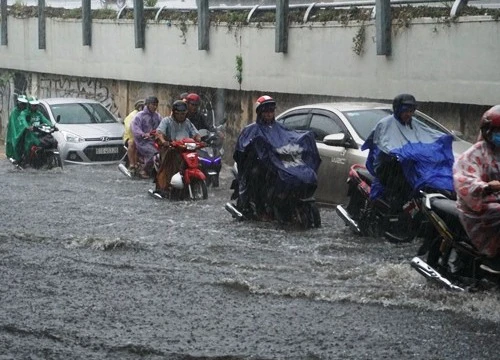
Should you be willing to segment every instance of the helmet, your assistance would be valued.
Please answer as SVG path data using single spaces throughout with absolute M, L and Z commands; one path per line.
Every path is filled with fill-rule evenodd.
M 142 100 L 138 100 L 134 103 L 134 107 L 136 110 L 140 110 L 138 109 L 141 108 L 145 105 L 145 101 L 141 99 Z
M 265 109 L 263 108 L 273 108 L 273 110 L 276 106 L 276 104 L 275 100 L 271 97 L 267 95 L 262 95 L 264 96 L 259 97 L 256 102 L 256 113 L 259 114 Z
M 481 133 L 483 137 L 486 141 L 490 141 L 490 136 L 492 129 L 500 129 L 500 105 L 495 105 L 486 111 L 483 115 L 480 122 L 480 127 Z
M 32 105 L 37 105 L 39 104 L 39 100 L 35 97 L 33 96 L 31 97 L 30 97 L 27 99 L 29 104 Z
M 198 105 L 200 103 L 201 99 L 199 95 L 195 93 L 191 93 L 186 96 L 186 101 L 189 103 L 193 103 L 191 104 Z
M 399 114 L 403 111 L 410 109 L 416 109 L 417 105 L 417 104 L 416 100 L 414 96 L 410 94 L 400 94 L 395 97 L 393 101 L 393 110 L 395 114 Z
M 158 104 L 159 102 L 157 97 L 155 96 L 148 96 L 145 100 L 145 105 L 152 104 Z
M 180 100 L 175 100 L 172 106 L 172 110 L 175 111 L 183 112 L 187 111 L 187 105 L 184 101 Z
M 179 100 L 186 100 L 186 99 L 189 94 L 190 93 L 185 92 L 183 93 L 181 93 L 179 97 Z
M 24 95 L 19 95 L 17 98 L 17 102 L 20 103 L 24 103 L 24 104 L 28 103 L 28 100 L 26 96 Z
M 170 183 L 174 188 L 179 189 L 183 189 L 184 185 L 182 177 L 180 173 L 178 172 L 172 176 Z

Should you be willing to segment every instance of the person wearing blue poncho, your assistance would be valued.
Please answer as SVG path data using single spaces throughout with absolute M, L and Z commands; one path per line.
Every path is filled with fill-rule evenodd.
M 453 181 L 452 170 L 454 159 L 452 148 L 453 136 L 431 128 L 413 118 L 417 105 L 415 97 L 409 94 L 400 94 L 393 99 L 393 114 L 380 120 L 370 134 L 363 145 L 362 150 L 369 149 L 369 153 L 366 163 L 366 167 L 376 178 L 371 187 L 370 196 L 373 199 L 383 196 L 396 206 L 400 206 L 417 191 L 424 189 L 442 190 L 453 192 Z
M 238 198 L 237 207 L 243 212 L 252 211 L 262 214 L 269 214 L 272 210 L 262 208 L 273 204 L 265 203 L 264 199 L 269 199 L 269 192 L 279 193 L 281 197 L 292 191 L 307 189 L 312 196 L 317 185 L 317 170 L 321 161 L 316 145 L 313 133 L 292 131 L 275 121 L 275 114 L 276 102 L 269 96 L 265 95 L 258 98 L 256 105 L 257 121 L 245 127 L 241 132 L 238 138 L 233 156 L 238 168 Z M 254 205 L 261 208 L 250 210 L 252 198 L 260 200 Z

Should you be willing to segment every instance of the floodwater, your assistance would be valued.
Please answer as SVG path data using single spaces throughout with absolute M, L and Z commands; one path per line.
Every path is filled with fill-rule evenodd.
M 500 330 L 500 298 L 498 289 L 476 293 L 453 293 L 429 283 L 409 266 L 409 261 L 416 252 L 419 244 L 394 245 L 380 239 L 360 238 L 352 235 L 331 208 L 321 208 L 323 228 L 304 231 L 282 228 L 275 223 L 236 222 L 222 207 L 230 195 L 230 172 L 224 168 L 220 189 L 209 189 L 209 200 L 196 202 L 173 202 L 154 199 L 148 195 L 149 181 L 131 180 L 122 175 L 115 166 L 66 166 L 63 170 L 39 171 L 33 170 L 17 171 L 4 158 L 0 163 L 0 359 L 397 359 L 423 358 L 428 359 L 497 359 Z

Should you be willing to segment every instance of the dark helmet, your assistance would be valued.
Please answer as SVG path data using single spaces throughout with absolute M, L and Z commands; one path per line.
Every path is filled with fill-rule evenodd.
M 395 97 L 393 101 L 393 110 L 396 115 L 400 114 L 403 110 L 407 109 L 405 110 L 411 109 L 415 110 L 417 106 L 417 104 L 416 100 L 414 96 L 410 94 L 400 94 Z
M 185 112 L 187 111 L 187 105 L 184 101 L 180 100 L 175 100 L 172 106 L 172 110 L 174 111 Z
M 270 108 L 274 110 L 276 106 L 276 104 L 275 100 L 271 97 L 267 95 L 263 95 L 258 98 L 256 102 L 256 113 L 259 114 L 266 108 Z
M 186 99 L 187 102 L 195 105 L 199 105 L 201 101 L 201 99 L 199 95 L 195 93 L 191 93 L 187 95 L 185 99 Z
M 155 96 L 148 96 L 145 100 L 145 105 L 152 104 L 158 104 L 159 102 L 157 97 Z
M 181 93 L 179 97 L 179 100 L 186 100 L 186 99 L 189 94 L 190 93 L 185 92 L 183 93 Z
M 491 133 L 493 129 L 500 129 L 500 105 L 495 105 L 486 111 L 483 115 L 480 122 L 480 128 L 482 136 L 487 142 L 491 141 Z
M 134 104 L 134 109 L 139 110 L 140 110 L 144 107 L 145 103 L 145 101 L 141 99 L 142 100 L 137 100 Z

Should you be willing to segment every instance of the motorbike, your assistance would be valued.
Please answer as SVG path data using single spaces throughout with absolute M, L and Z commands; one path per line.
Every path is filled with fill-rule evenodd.
M 234 204 L 230 202 L 225 204 L 225 209 L 235 218 L 239 220 L 277 220 L 280 224 L 291 223 L 298 224 L 302 229 L 317 228 L 321 227 L 321 219 L 320 212 L 315 202 L 313 195 L 316 187 L 303 185 L 292 189 L 284 190 L 277 186 L 276 175 L 271 171 L 266 170 L 264 167 L 258 165 L 251 170 L 252 174 L 248 188 L 249 194 L 250 212 L 245 212 L 238 203 Z M 238 171 L 236 163 L 232 169 L 234 177 L 231 186 L 233 193 L 230 200 L 239 200 L 239 192 Z
M 435 229 L 434 236 L 425 239 L 416 256 L 411 261 L 411 266 L 418 272 L 430 280 L 435 281 L 449 289 L 462 291 L 466 286 L 472 291 L 477 290 L 486 285 L 485 281 L 500 285 L 500 259 L 491 260 L 480 254 L 471 242 L 460 221 L 456 201 L 440 193 L 430 193 L 422 192 L 422 212 Z M 426 256 L 426 260 L 421 259 Z
M 160 199 L 168 198 L 172 200 L 181 200 L 188 199 L 193 200 L 208 199 L 208 192 L 205 180 L 205 174 L 201 171 L 199 161 L 197 150 L 207 145 L 202 142 L 198 142 L 190 138 L 183 138 L 185 139 L 172 141 L 169 145 L 180 153 L 182 159 L 179 171 L 172 176 L 168 193 L 163 195 L 157 192 L 153 189 L 149 190 L 150 195 Z M 159 156 L 155 156 L 155 171 L 159 172 L 160 166 L 160 161 Z
M 123 146 L 125 150 L 125 154 L 120 163 L 118 167 L 121 173 L 130 178 L 137 179 L 144 179 L 140 175 L 141 169 L 145 169 L 145 165 L 144 167 L 145 162 L 143 158 L 139 156 L 137 166 L 136 172 L 132 172 L 128 169 L 130 165 L 128 155 L 128 148 L 125 143 Z M 159 153 L 159 145 L 155 140 L 154 145 Z M 155 137 L 155 131 L 152 131 L 150 136 Z
M 29 154 L 23 158 L 19 163 L 10 157 L 9 160 L 16 168 L 23 169 L 28 166 L 37 169 L 51 169 L 57 167 L 63 168 L 63 164 L 58 149 L 58 143 L 52 134 L 58 130 L 57 127 L 42 124 L 40 125 L 34 125 L 32 129 L 37 135 L 40 141 L 39 145 L 33 145 L 30 149 Z
M 202 141 L 208 146 L 198 149 L 198 155 L 202 171 L 203 171 L 206 177 L 206 182 L 207 186 L 219 187 L 219 176 L 222 164 L 222 157 L 224 153 L 224 150 L 222 146 L 224 137 L 222 131 L 224 125 L 219 125 L 214 131 L 210 131 L 203 129 L 199 131 L 202 137 Z
M 389 241 L 393 243 L 400 243 L 409 242 L 418 236 L 427 236 L 426 233 L 429 229 L 425 222 L 420 210 L 420 200 L 419 196 L 413 196 L 402 206 L 394 206 L 394 200 L 389 195 L 371 199 L 370 194 L 371 187 L 374 177 L 362 164 L 355 164 L 350 168 L 347 181 L 348 185 L 348 194 L 349 200 L 347 208 L 340 204 L 336 206 L 336 213 L 342 218 L 346 225 L 352 229 L 354 233 L 364 236 L 379 237 L 384 237 Z

